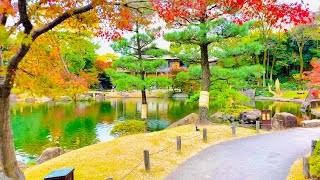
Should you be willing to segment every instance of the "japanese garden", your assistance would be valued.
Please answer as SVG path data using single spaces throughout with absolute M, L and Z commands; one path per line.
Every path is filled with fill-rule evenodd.
M 0 0 L 0 179 L 8 180 L 67 179 L 99 180 L 124 179 L 227 179 L 286 179 L 291 180 L 320 179 L 320 89 L 320 1 L 310 0 L 98 0 L 15 0 Z

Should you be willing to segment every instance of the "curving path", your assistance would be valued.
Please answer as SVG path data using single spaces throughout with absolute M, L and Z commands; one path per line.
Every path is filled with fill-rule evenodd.
M 311 140 L 320 139 L 320 128 L 304 129 L 306 128 L 296 128 L 290 130 L 255 136 L 230 141 L 208 147 L 191 158 L 187 160 L 172 172 L 164 179 L 171 180 L 200 180 L 204 179 L 217 180 L 285 180 L 294 161 L 299 158 L 310 152 Z

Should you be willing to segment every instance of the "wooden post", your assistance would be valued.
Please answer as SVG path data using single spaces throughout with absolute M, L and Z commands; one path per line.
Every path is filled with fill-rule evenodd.
M 206 142 L 207 140 L 207 129 L 205 127 L 203 130 L 203 141 Z
M 145 170 L 148 172 L 150 172 L 150 161 L 149 150 L 144 150 L 144 156 Z
M 113 180 L 113 178 L 108 178 L 105 180 Z
M 181 136 L 177 136 L 177 148 L 178 152 L 181 152 Z
M 260 127 L 260 121 L 256 121 L 256 133 L 259 133 Z
M 236 134 L 236 126 L 233 122 L 232 124 L 232 128 L 231 126 L 232 130 L 232 136 L 234 136 L 235 138 Z
M 317 140 L 312 140 L 311 143 L 311 155 L 313 155 L 314 154 L 314 150 L 316 146 L 317 142 Z
M 309 158 L 305 157 L 303 157 L 303 175 L 305 179 L 309 179 L 310 177 L 309 162 Z

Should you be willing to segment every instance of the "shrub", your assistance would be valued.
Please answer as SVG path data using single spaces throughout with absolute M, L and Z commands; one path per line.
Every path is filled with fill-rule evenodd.
M 313 176 L 320 177 L 320 143 L 317 143 L 317 144 L 314 151 L 314 155 L 310 157 L 310 162 L 309 160 L 310 168 L 310 172 Z
M 119 123 L 114 126 L 110 134 L 113 135 L 118 136 L 122 136 L 132 134 L 143 133 L 145 129 L 145 122 L 140 120 L 127 120 L 129 121 L 121 122 Z
M 218 110 L 224 114 L 232 115 L 238 117 L 241 112 L 246 111 L 252 111 L 252 108 L 245 106 L 240 105 L 236 105 L 236 107 L 235 108 L 231 107 L 228 107 Z

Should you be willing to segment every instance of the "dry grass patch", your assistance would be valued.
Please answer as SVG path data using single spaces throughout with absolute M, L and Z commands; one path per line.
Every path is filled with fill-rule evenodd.
M 237 137 L 232 137 L 230 125 L 212 125 L 206 126 L 208 133 L 208 140 L 205 144 L 202 140 L 202 132 L 195 132 L 195 125 L 187 125 L 152 133 L 131 135 L 118 138 L 109 142 L 93 145 L 70 152 L 45 163 L 27 169 L 25 173 L 27 180 L 33 180 L 42 179 L 53 170 L 68 167 L 75 167 L 75 179 L 80 180 L 85 180 L 89 179 L 102 180 L 111 177 L 115 179 L 121 179 L 136 166 L 138 167 L 125 179 L 160 179 L 167 175 L 176 167 L 184 161 L 210 145 L 219 143 L 233 139 L 256 135 L 256 131 L 252 129 L 237 128 Z M 144 169 L 143 154 L 143 149 L 148 149 L 151 154 L 160 151 L 160 152 L 151 156 L 151 173 L 146 173 Z M 176 136 L 182 136 L 182 153 L 176 152 Z M 263 130 L 259 133 L 265 133 Z M 167 150 L 162 151 L 161 150 L 167 148 Z M 140 161 L 141 163 L 137 166 Z
M 304 175 L 303 177 L 303 173 L 302 162 L 303 164 L 302 159 L 301 157 L 300 159 L 296 160 L 292 166 L 289 174 L 287 178 L 287 180 L 305 180 Z

